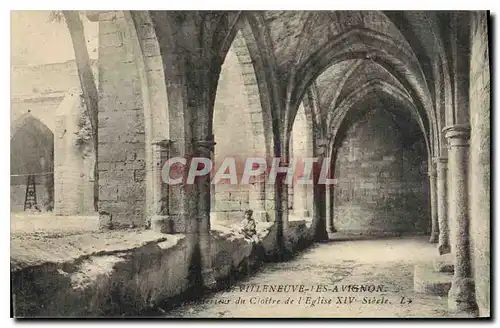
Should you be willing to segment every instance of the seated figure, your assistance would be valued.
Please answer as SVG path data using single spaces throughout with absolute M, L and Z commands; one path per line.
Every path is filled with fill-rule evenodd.
M 241 233 L 247 238 L 253 239 L 256 234 L 257 234 L 256 229 L 256 223 L 252 216 L 254 212 L 250 209 L 249 209 L 245 211 L 245 218 L 242 223 L 242 226 Z

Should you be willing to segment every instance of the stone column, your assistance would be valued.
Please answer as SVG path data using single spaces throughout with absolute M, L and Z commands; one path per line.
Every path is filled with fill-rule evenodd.
M 198 238 L 201 264 L 201 273 L 203 281 L 203 285 L 206 287 L 213 287 L 215 283 L 214 273 L 212 267 L 212 256 L 210 228 L 211 186 L 211 178 L 209 174 L 204 176 L 196 177 L 195 183 L 197 190 L 198 197 L 197 200 L 197 216 L 194 221 L 195 227 L 191 226 L 190 233 L 194 232 L 198 234 Z M 212 134 L 212 138 L 204 140 L 198 140 L 194 141 L 195 153 L 195 157 L 202 157 L 211 159 L 211 155 L 214 151 L 215 143 Z
M 326 188 L 326 210 L 327 230 L 330 232 L 337 232 L 335 227 L 334 220 L 334 193 L 335 187 L 331 185 L 327 185 Z
M 332 189 L 331 191 L 331 186 L 327 185 L 325 189 L 326 198 L 325 199 L 325 208 L 326 226 L 327 232 L 331 232 L 332 227 L 333 223 L 331 215 L 332 214 L 331 209 L 331 195 Z
M 282 232 L 286 233 L 289 224 L 288 195 L 289 184 L 287 182 L 287 173 L 278 172 L 276 176 L 276 201 L 278 201 L 276 205 L 276 209 L 278 213 L 278 218 L 281 218 L 281 220 L 277 220 L 278 228 L 281 227 Z M 290 167 L 290 160 L 286 157 L 281 157 L 279 167 Z
M 275 194 L 274 204 L 275 208 L 275 216 L 274 218 L 276 226 L 276 241 L 277 247 L 276 260 L 281 261 L 285 259 L 287 251 L 291 251 L 289 242 L 286 237 L 288 229 L 289 221 L 288 214 L 289 216 L 288 205 L 288 188 L 289 186 L 286 182 L 286 174 L 279 172 L 277 172 L 274 188 Z M 289 162 L 286 157 L 281 156 L 280 160 L 279 167 L 289 167 Z
M 329 239 L 327 231 L 326 214 L 325 208 L 326 198 L 326 188 L 324 184 L 315 183 L 313 189 L 314 198 L 313 205 L 313 209 L 314 221 L 316 221 L 314 236 L 316 241 L 323 241 Z M 319 159 L 322 160 L 322 158 Z
M 310 216 L 309 212 L 307 208 L 307 185 L 305 184 L 299 184 L 297 181 L 294 185 L 293 200 L 293 210 L 294 216 L 296 216 L 300 218 L 307 218 Z
M 437 243 L 439 240 L 439 226 L 437 210 L 437 174 L 436 170 L 434 166 L 435 164 L 431 162 L 430 164 L 429 175 L 430 194 L 431 212 L 431 234 L 429 242 L 432 243 Z
M 447 177 L 447 157 L 438 157 L 434 159 L 436 166 L 436 171 L 437 175 L 436 179 L 437 191 L 437 211 L 439 231 L 438 246 L 438 251 L 440 255 L 450 253 L 449 234 L 448 220 L 448 216 Z
M 468 161 L 470 128 L 468 124 L 446 127 L 443 131 L 448 142 L 449 192 L 449 205 L 450 231 L 451 243 L 454 260 L 454 274 L 451 288 L 448 295 L 448 306 L 451 311 L 460 311 L 473 312 L 477 311 L 477 306 L 475 300 L 474 281 L 472 277 L 469 241 L 470 237 L 469 232 L 468 193 Z
M 322 163 L 319 165 L 315 165 L 313 168 L 313 177 L 314 182 L 313 191 L 313 211 L 314 221 L 316 221 L 315 228 L 314 236 L 316 241 L 324 241 L 329 239 L 327 231 L 326 214 L 325 206 L 326 202 L 326 184 L 319 184 L 319 178 L 321 173 L 322 165 L 323 161 L 328 160 L 330 158 L 325 158 L 327 143 L 325 140 L 319 139 L 317 143 L 316 157 L 318 157 L 318 163 Z
M 170 212 L 169 207 L 169 186 L 164 180 L 163 182 L 162 171 L 163 166 L 169 158 L 170 140 L 161 140 L 152 144 L 152 186 L 152 206 L 150 220 L 152 230 L 164 233 L 172 233 L 181 232 L 184 227 L 180 227 L 181 222 L 173 217 L 169 217 Z

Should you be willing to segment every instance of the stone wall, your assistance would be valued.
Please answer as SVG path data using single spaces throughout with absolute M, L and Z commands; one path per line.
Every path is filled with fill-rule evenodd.
M 14 315 L 18 317 L 49 316 L 53 317 L 96 316 L 113 316 L 164 315 L 164 311 L 184 300 L 199 296 L 202 292 L 199 288 L 190 292 L 190 258 L 187 237 L 181 234 L 172 235 L 162 234 L 149 230 L 129 230 L 62 236 L 53 238 L 13 239 L 11 262 Z M 272 223 L 259 223 L 257 229 L 260 241 L 259 248 L 229 227 L 215 226 L 211 233 L 211 255 L 212 267 L 217 284 L 215 289 L 228 287 L 241 274 L 245 275 L 257 269 L 261 263 L 271 259 L 276 249 L 276 226 Z M 292 253 L 308 245 L 310 241 L 305 223 L 298 221 L 291 225 L 286 233 L 289 246 Z
M 145 139 L 144 108 L 142 99 L 139 72 L 136 65 L 133 40 L 129 34 L 123 12 L 109 12 L 101 15 L 99 25 L 100 34 L 99 43 L 99 151 L 98 159 L 100 211 L 111 213 L 114 226 L 142 226 L 146 225 L 145 210 L 146 201 L 145 178 L 146 173 L 145 164 Z
M 470 209 L 470 232 L 472 253 L 473 273 L 475 278 L 476 298 L 481 316 L 490 317 L 490 188 L 490 149 L 491 145 L 490 116 L 490 82 L 488 36 L 487 16 L 486 12 L 475 12 L 472 27 L 472 42 L 470 76 L 470 121 L 471 125 L 469 183 L 470 189 L 469 193 Z
M 373 110 L 350 127 L 342 144 L 338 149 L 335 167 L 335 176 L 337 183 L 334 188 L 334 226 L 340 232 L 347 232 L 378 235 L 400 233 L 427 233 L 429 229 L 428 179 L 426 173 L 427 167 L 423 137 L 417 141 L 405 142 L 409 138 L 386 110 Z
M 55 214 L 70 215 L 89 213 L 93 212 L 93 179 L 92 175 L 95 157 L 91 145 L 88 154 L 84 155 L 84 151 L 75 144 L 78 127 L 78 121 L 85 110 L 79 98 L 80 85 L 74 60 L 66 62 L 32 66 L 13 66 L 12 73 L 11 93 L 12 97 L 11 112 L 11 144 L 13 144 L 11 160 L 11 174 L 25 173 L 27 166 L 32 172 L 52 171 L 55 175 L 46 177 L 52 179 L 54 208 Z M 50 149 L 50 158 L 46 163 L 46 169 L 42 170 L 39 166 L 40 147 L 28 140 L 30 134 L 37 133 L 29 122 L 34 120 L 40 122 L 51 136 L 43 148 Z M 11 190 L 11 211 L 22 211 L 26 189 L 26 177 L 13 178 Z M 43 177 L 37 177 L 37 203 L 42 205 L 49 200 L 49 195 L 43 184 Z M 97 76 L 97 67 L 96 62 L 92 62 L 93 71 Z M 35 157 L 35 167 L 30 163 L 29 156 Z M 16 132 L 26 135 L 20 139 Z M 35 137 L 38 143 L 44 138 Z
M 55 135 L 59 137 L 54 139 L 54 183 L 54 211 L 57 215 L 94 214 L 94 177 L 95 155 L 94 146 L 90 134 L 81 129 L 82 124 L 88 119 L 84 102 L 78 91 L 67 95 L 56 111 L 54 119 L 55 123 Z
M 61 102 L 68 92 L 80 89 L 76 66 L 74 61 L 32 66 L 14 66 L 11 71 L 11 123 L 15 123 L 17 119 L 29 112 L 47 126 L 50 130 L 54 132 L 55 126 L 54 116 Z M 97 74 L 97 64 L 94 60 L 91 65 L 95 76 Z

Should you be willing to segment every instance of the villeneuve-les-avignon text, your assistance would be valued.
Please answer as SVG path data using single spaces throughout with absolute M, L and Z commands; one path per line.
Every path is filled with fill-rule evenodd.
M 234 157 L 225 157 L 219 164 L 208 158 L 202 157 L 182 158 L 184 157 L 172 157 L 163 164 L 161 172 L 161 178 L 163 182 L 170 185 L 187 184 L 193 184 L 201 178 L 210 178 L 211 184 L 253 184 L 257 182 L 269 184 L 274 184 L 281 180 L 284 184 L 319 184 L 332 185 L 336 183 L 336 180 L 332 178 L 332 174 L 330 169 L 331 159 L 327 157 L 325 158 L 304 158 L 293 160 L 286 162 L 279 158 L 274 158 L 270 159 L 255 157 L 251 157 L 243 159 Z

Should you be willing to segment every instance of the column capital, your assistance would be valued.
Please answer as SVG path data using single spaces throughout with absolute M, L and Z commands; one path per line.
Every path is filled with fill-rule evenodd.
M 328 139 L 324 138 L 319 138 L 316 143 L 317 151 L 317 155 L 320 156 L 324 155 L 324 154 L 328 152 L 326 151 L 328 147 Z
M 470 135 L 470 124 L 457 124 L 443 128 L 442 132 L 444 133 L 445 137 L 448 141 L 448 145 L 452 147 L 455 146 L 467 146 L 469 141 Z
M 442 172 L 446 170 L 447 170 L 448 160 L 448 158 L 443 156 L 439 156 L 441 157 L 435 157 L 433 160 L 436 165 L 436 173 L 438 172 Z
M 328 143 L 329 140 L 326 138 L 318 138 L 316 144 L 319 147 L 327 147 Z
M 173 143 L 174 142 L 168 139 L 164 139 L 162 140 L 157 140 L 152 142 L 152 145 L 161 147 L 162 148 L 169 149 Z
M 436 164 L 447 164 L 448 160 L 449 159 L 445 156 L 438 156 L 433 158 L 433 162 Z
M 213 138 L 206 138 L 208 139 L 197 140 L 193 140 L 193 144 L 195 148 L 195 153 L 203 156 L 209 157 L 211 156 L 211 152 L 213 152 L 215 147 L 216 143 Z
M 435 177 L 437 176 L 437 172 L 436 168 L 433 167 L 435 166 L 431 166 L 428 171 L 429 178 L 430 177 Z

